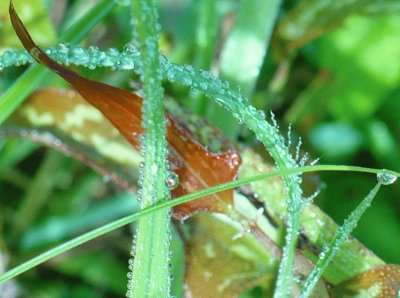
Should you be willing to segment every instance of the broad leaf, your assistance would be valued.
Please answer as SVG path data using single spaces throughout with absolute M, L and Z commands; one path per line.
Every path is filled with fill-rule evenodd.
M 263 295 L 259 294 L 258 297 L 272 297 L 280 254 L 280 249 L 264 235 L 255 229 L 251 233 L 242 230 L 247 228 L 242 226 L 235 221 L 223 215 L 209 214 L 201 214 L 191 219 L 191 233 L 186 246 L 187 265 L 185 279 L 187 296 L 195 298 L 212 297 L 237 297 L 245 291 L 258 286 Z M 296 275 L 302 279 L 312 270 L 312 264 L 298 251 L 295 259 Z M 311 297 L 325 298 L 329 297 L 325 283 L 321 280 L 316 287 Z M 295 294 L 300 290 L 296 287 Z
M 236 223 L 228 218 L 222 217 L 216 217 L 211 214 L 203 214 L 191 219 L 191 236 L 186 245 L 187 263 L 185 279 L 187 297 L 238 297 L 241 292 L 256 286 L 262 286 L 264 290 L 271 293 L 273 286 L 273 281 L 275 277 L 278 260 L 275 259 L 272 253 L 266 250 L 253 236 L 249 234 L 238 239 L 233 238 L 240 232 Z

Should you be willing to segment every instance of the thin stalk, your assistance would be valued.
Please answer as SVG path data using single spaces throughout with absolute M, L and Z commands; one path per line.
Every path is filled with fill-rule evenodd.
M 354 209 L 345 221 L 344 221 L 343 225 L 339 227 L 329 245 L 324 250 L 320 255 L 319 258 L 310 274 L 308 276 L 302 287 L 302 290 L 299 298 L 306 298 L 311 296 L 314 287 L 324 272 L 339 250 L 340 247 L 346 240 L 357 225 L 362 215 L 363 215 L 367 208 L 369 208 L 373 200 L 380 188 L 383 183 L 378 177 L 378 183 L 363 200 L 358 206 L 355 210 Z
M 34 90 L 43 82 L 46 76 L 50 71 L 38 64 L 34 64 L 18 78 L 14 84 L 7 89 L 0 99 L 0 125 L 5 121 L 32 92 Z M 85 37 L 93 28 L 97 24 L 107 16 L 117 4 L 116 1 L 103 0 L 93 8 L 60 37 L 60 40 L 71 43 L 77 43 Z
M 156 203 L 160 200 L 170 199 L 170 193 L 166 183 L 168 166 L 167 161 L 166 123 L 163 102 L 163 90 L 161 85 L 162 75 L 160 69 L 160 64 L 158 48 L 158 16 L 153 0 L 132 0 L 132 8 L 135 24 L 134 40 L 138 43 L 140 53 L 141 75 L 145 95 L 142 110 L 142 126 L 145 130 L 141 151 L 144 156 L 144 165 L 141 169 L 140 178 L 141 187 L 139 200 L 142 208 L 148 207 Z M 169 247 L 171 234 L 170 227 L 170 213 L 168 209 L 163 209 L 142 218 L 138 224 L 137 232 L 132 251 L 134 258 L 132 262 L 132 271 L 129 276 L 127 297 L 168 297 L 170 293 Z
M 382 173 L 382 170 L 376 169 L 352 166 L 322 165 L 316 166 L 308 166 L 257 175 L 257 176 L 241 179 L 223 184 L 211 187 L 201 191 L 183 196 L 175 199 L 166 201 L 161 199 L 159 203 L 143 209 L 139 212 L 122 218 L 109 223 L 66 242 L 35 257 L 0 275 L 0 284 L 4 283 L 9 280 L 69 250 L 112 231 L 135 221 L 142 217 L 165 208 L 169 208 L 222 191 L 230 189 L 256 181 L 272 179 L 281 176 L 285 176 L 300 173 L 323 171 L 334 171 L 357 172 L 376 174 Z M 389 173 L 395 177 L 400 177 L 400 173 L 391 171 Z

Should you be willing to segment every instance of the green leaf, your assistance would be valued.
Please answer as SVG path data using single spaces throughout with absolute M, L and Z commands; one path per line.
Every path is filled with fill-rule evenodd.
M 353 1 L 343 0 L 332 1 L 326 0 L 307 0 L 302 1 L 283 18 L 278 27 L 279 36 L 288 44 L 284 45 L 289 52 L 296 50 L 308 42 L 324 34 L 341 26 L 348 17 L 358 14 L 374 15 L 391 14 L 397 14 L 400 10 L 400 3 L 396 0 L 357 0 Z
M 397 56 L 400 51 L 400 16 L 395 15 L 370 19 L 363 17 L 353 17 L 347 20 L 343 28 L 321 39 L 317 44 L 317 62 L 320 66 L 331 70 L 334 77 L 330 86 L 334 86 L 326 100 L 328 110 L 335 118 L 350 121 L 361 121 L 371 116 L 383 102 L 386 98 L 397 86 L 400 75 L 400 61 Z
M 250 1 L 246 0 L 242 0 L 238 8 L 233 28 L 223 46 L 219 62 L 220 76 L 224 79 L 226 79 L 234 90 L 240 87 L 240 92 L 247 97 L 251 97 L 260 73 L 261 67 L 263 63 L 269 47 L 269 43 L 281 4 L 281 0 L 254 0 Z M 224 109 L 215 103 L 211 103 L 207 109 L 207 117 L 225 132 L 228 136 L 232 137 L 237 136 L 240 127 L 235 119 Z
M 41 44 L 48 46 L 56 41 L 56 33 L 53 24 L 51 23 L 50 16 L 43 4 L 43 0 L 32 0 L 28 1 L 20 0 L 14 0 L 15 5 L 21 12 L 21 16 L 29 27 L 35 39 Z M 4 48 L 21 48 L 21 44 L 14 31 L 11 25 L 8 10 L 9 1 L 4 0 L 0 2 L 0 17 L 1 21 L 0 30 L 0 54 Z

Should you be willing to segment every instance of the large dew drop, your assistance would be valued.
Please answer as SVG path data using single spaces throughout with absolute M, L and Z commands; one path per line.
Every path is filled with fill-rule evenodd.
M 384 185 L 388 185 L 392 184 L 397 181 L 397 176 L 396 176 L 388 170 L 384 170 L 386 169 L 382 170 L 377 174 L 377 180 Z
M 166 184 L 169 190 L 173 190 L 174 189 L 178 186 L 179 182 L 179 176 L 175 173 L 171 171 L 167 174 L 166 183 Z

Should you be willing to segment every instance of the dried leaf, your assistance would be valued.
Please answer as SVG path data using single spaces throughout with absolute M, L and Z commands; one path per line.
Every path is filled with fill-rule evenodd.
M 99 110 L 125 138 L 131 144 L 138 149 L 139 145 L 139 137 L 143 132 L 141 125 L 141 111 L 142 99 L 133 93 L 86 78 L 66 68 L 50 58 L 34 43 L 19 17 L 16 13 L 11 0 L 9 9 L 13 27 L 25 48 L 35 60 L 44 65 L 70 83 L 81 95 L 84 99 Z M 174 197 L 233 180 L 236 176 L 241 160 L 240 155 L 234 151 L 216 154 L 209 151 L 196 141 L 186 129 L 173 120 L 171 116 L 167 115 L 167 139 L 170 145 L 170 169 L 179 175 L 180 185 L 172 191 Z M 221 212 L 227 209 L 227 204 L 232 204 L 234 191 L 230 190 L 182 205 L 174 210 L 176 218 L 184 219 L 194 213 L 203 210 Z
M 333 288 L 334 297 L 360 297 L 383 298 L 393 298 L 397 297 L 400 286 L 400 265 L 382 265 L 366 271 L 349 280 L 344 282 Z

